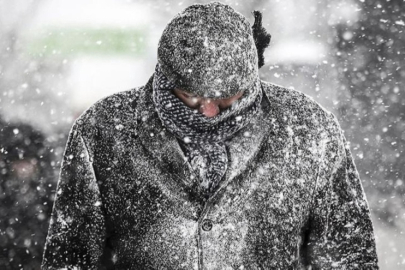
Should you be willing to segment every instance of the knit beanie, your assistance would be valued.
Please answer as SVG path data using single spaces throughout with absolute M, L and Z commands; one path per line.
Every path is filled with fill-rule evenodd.
M 205 5 L 197 4 L 190 6 L 180 13 L 168 24 L 161 37 L 158 48 L 158 62 L 163 73 L 176 87 L 199 96 L 214 98 L 228 98 L 248 89 L 254 86 L 258 78 L 258 55 L 251 26 L 245 17 L 227 5 L 217 2 L 213 2 Z

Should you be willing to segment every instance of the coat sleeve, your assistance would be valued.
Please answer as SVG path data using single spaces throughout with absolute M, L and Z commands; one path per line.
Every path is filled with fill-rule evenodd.
M 42 269 L 99 269 L 98 264 L 103 251 L 105 234 L 104 219 L 100 194 L 98 186 L 92 165 L 91 157 L 81 134 L 79 125 L 76 123 L 70 132 L 62 164 L 53 211 L 45 247 Z
M 332 125 L 332 135 L 328 138 L 333 138 L 326 143 L 325 153 L 322 159 L 317 181 L 317 185 L 314 195 L 306 250 L 309 265 L 314 269 L 378 269 L 375 241 L 369 208 L 361 182 L 350 151 L 338 123 L 335 119 Z

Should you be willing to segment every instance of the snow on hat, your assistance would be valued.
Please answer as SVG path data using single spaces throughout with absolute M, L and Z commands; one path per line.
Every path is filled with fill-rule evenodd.
M 245 17 L 227 5 L 216 2 L 203 5 L 197 4 L 190 6 L 176 16 L 166 27 L 159 42 L 158 51 L 158 62 L 164 75 L 179 88 L 200 96 L 219 98 L 225 98 L 230 97 L 253 86 L 258 79 L 258 55 L 253 36 L 251 26 Z

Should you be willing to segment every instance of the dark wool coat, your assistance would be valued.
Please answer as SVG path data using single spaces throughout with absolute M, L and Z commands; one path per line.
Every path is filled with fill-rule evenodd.
M 263 92 L 262 113 L 227 143 L 229 166 L 227 172 L 214 195 L 206 202 L 200 199 L 197 179 L 193 174 L 176 138 L 163 127 L 153 106 L 151 82 L 147 86 L 107 97 L 94 105 L 76 121 L 70 134 L 63 162 L 43 263 L 43 269 L 101 269 L 106 266 L 105 257 L 112 256 L 112 269 L 346 269 L 377 269 L 376 250 L 369 210 L 357 171 L 341 130 L 334 116 L 327 112 L 311 99 L 299 92 L 262 82 Z

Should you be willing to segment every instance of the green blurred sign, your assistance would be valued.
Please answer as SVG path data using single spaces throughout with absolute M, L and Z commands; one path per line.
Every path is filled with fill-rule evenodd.
M 30 40 L 26 44 L 26 51 L 33 56 L 57 55 L 94 54 L 104 55 L 119 54 L 137 56 L 143 53 L 145 49 L 145 34 L 142 30 L 134 29 L 66 29 L 54 29 L 36 34 L 31 36 Z

